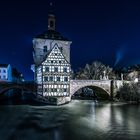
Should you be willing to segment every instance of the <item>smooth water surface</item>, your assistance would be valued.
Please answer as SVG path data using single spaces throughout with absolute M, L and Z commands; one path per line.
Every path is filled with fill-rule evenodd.
M 118 140 L 116 139 L 123 140 L 140 140 L 140 106 L 134 105 L 129 105 L 121 103 L 111 103 L 88 101 L 73 100 L 72 102 L 66 105 L 60 106 L 41 106 L 19 105 L 4 105 L 0 106 L 0 140 L 113 140 Z

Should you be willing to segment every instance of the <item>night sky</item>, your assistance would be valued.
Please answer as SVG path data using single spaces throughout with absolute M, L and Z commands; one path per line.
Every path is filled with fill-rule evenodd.
M 140 63 L 140 0 L 74 0 L 54 0 L 55 7 L 56 19 L 56 30 L 64 36 L 68 38 L 73 42 L 71 46 L 71 60 L 72 68 L 76 69 L 79 67 L 83 67 L 86 63 L 90 63 L 95 60 L 99 60 L 103 62 L 108 64 L 113 67 L 126 66 Z M 32 39 L 41 33 L 47 30 L 47 19 L 49 10 L 49 1 L 45 0 L 1 0 L 0 3 L 0 63 L 10 63 L 14 67 L 15 67 L 21 72 L 22 72 L 26 80 L 33 80 L 33 73 L 30 69 L 30 65 L 33 63 L 32 52 L 33 51 L 32 44 Z

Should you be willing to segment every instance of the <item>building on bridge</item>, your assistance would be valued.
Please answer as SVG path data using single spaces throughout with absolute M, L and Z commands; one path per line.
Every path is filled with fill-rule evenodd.
M 55 26 L 56 22 L 54 13 L 50 12 L 48 16 L 48 30 L 34 38 L 33 41 L 33 47 L 34 51 L 33 53 L 34 65 L 31 66 L 31 68 L 34 72 L 34 77 L 35 81 L 38 85 L 37 90 L 37 95 L 38 97 L 49 98 L 53 96 L 57 101 L 65 98 L 65 97 L 68 98 L 70 94 L 70 70 L 71 72 L 70 63 L 70 46 L 72 42 L 67 39 L 68 38 L 63 37 L 60 33 L 55 30 Z
M 12 69 L 10 64 L 0 64 L 0 81 L 7 82 L 12 82 Z

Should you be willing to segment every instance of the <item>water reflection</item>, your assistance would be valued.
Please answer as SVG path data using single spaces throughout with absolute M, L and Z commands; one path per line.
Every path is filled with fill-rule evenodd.
M 97 139 L 102 140 L 107 139 L 111 140 L 112 139 L 121 139 L 136 140 L 140 139 L 140 135 L 139 133 L 140 127 L 139 123 L 140 113 L 140 106 L 135 106 L 118 103 L 111 103 L 88 101 L 81 101 L 75 100 L 69 104 L 62 106 L 57 106 L 59 107 L 53 106 L 41 106 L 19 105 L 21 106 L 16 105 L 0 106 L 0 127 L 4 129 L 0 129 L 0 138 L 3 140 L 38 140 L 38 139 L 42 140 L 46 139 L 51 140 L 90 140 Z

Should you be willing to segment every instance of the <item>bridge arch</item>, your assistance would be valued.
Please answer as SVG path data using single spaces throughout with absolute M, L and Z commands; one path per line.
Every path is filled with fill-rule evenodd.
M 71 95 L 72 96 L 79 90 L 87 87 L 93 90 L 93 91 L 98 97 L 102 95 L 103 96 L 106 98 L 109 98 L 110 94 L 107 90 L 98 86 L 93 85 L 89 84 L 90 85 L 84 85 L 75 89 Z
M 87 87 L 93 87 L 91 88 L 97 91 L 97 90 L 99 91 L 100 89 L 100 91 L 105 93 L 109 96 L 110 96 L 111 90 L 111 81 L 109 80 L 71 80 L 70 83 L 70 92 L 71 96 L 74 95 L 75 92 L 82 88 Z
M 90 85 L 84 85 L 75 89 L 71 95 L 73 95 L 79 90 L 86 87 L 92 87 L 92 89 L 96 90 L 97 89 L 102 91 L 109 95 L 111 94 L 105 89 L 98 86 L 92 85 L 88 84 Z
M 8 91 L 12 89 L 17 89 L 26 91 L 35 92 L 30 89 L 23 86 L 14 85 L 16 86 L 12 85 L 12 86 L 6 87 L 1 90 L 0 91 L 0 95 L 1 95 Z

